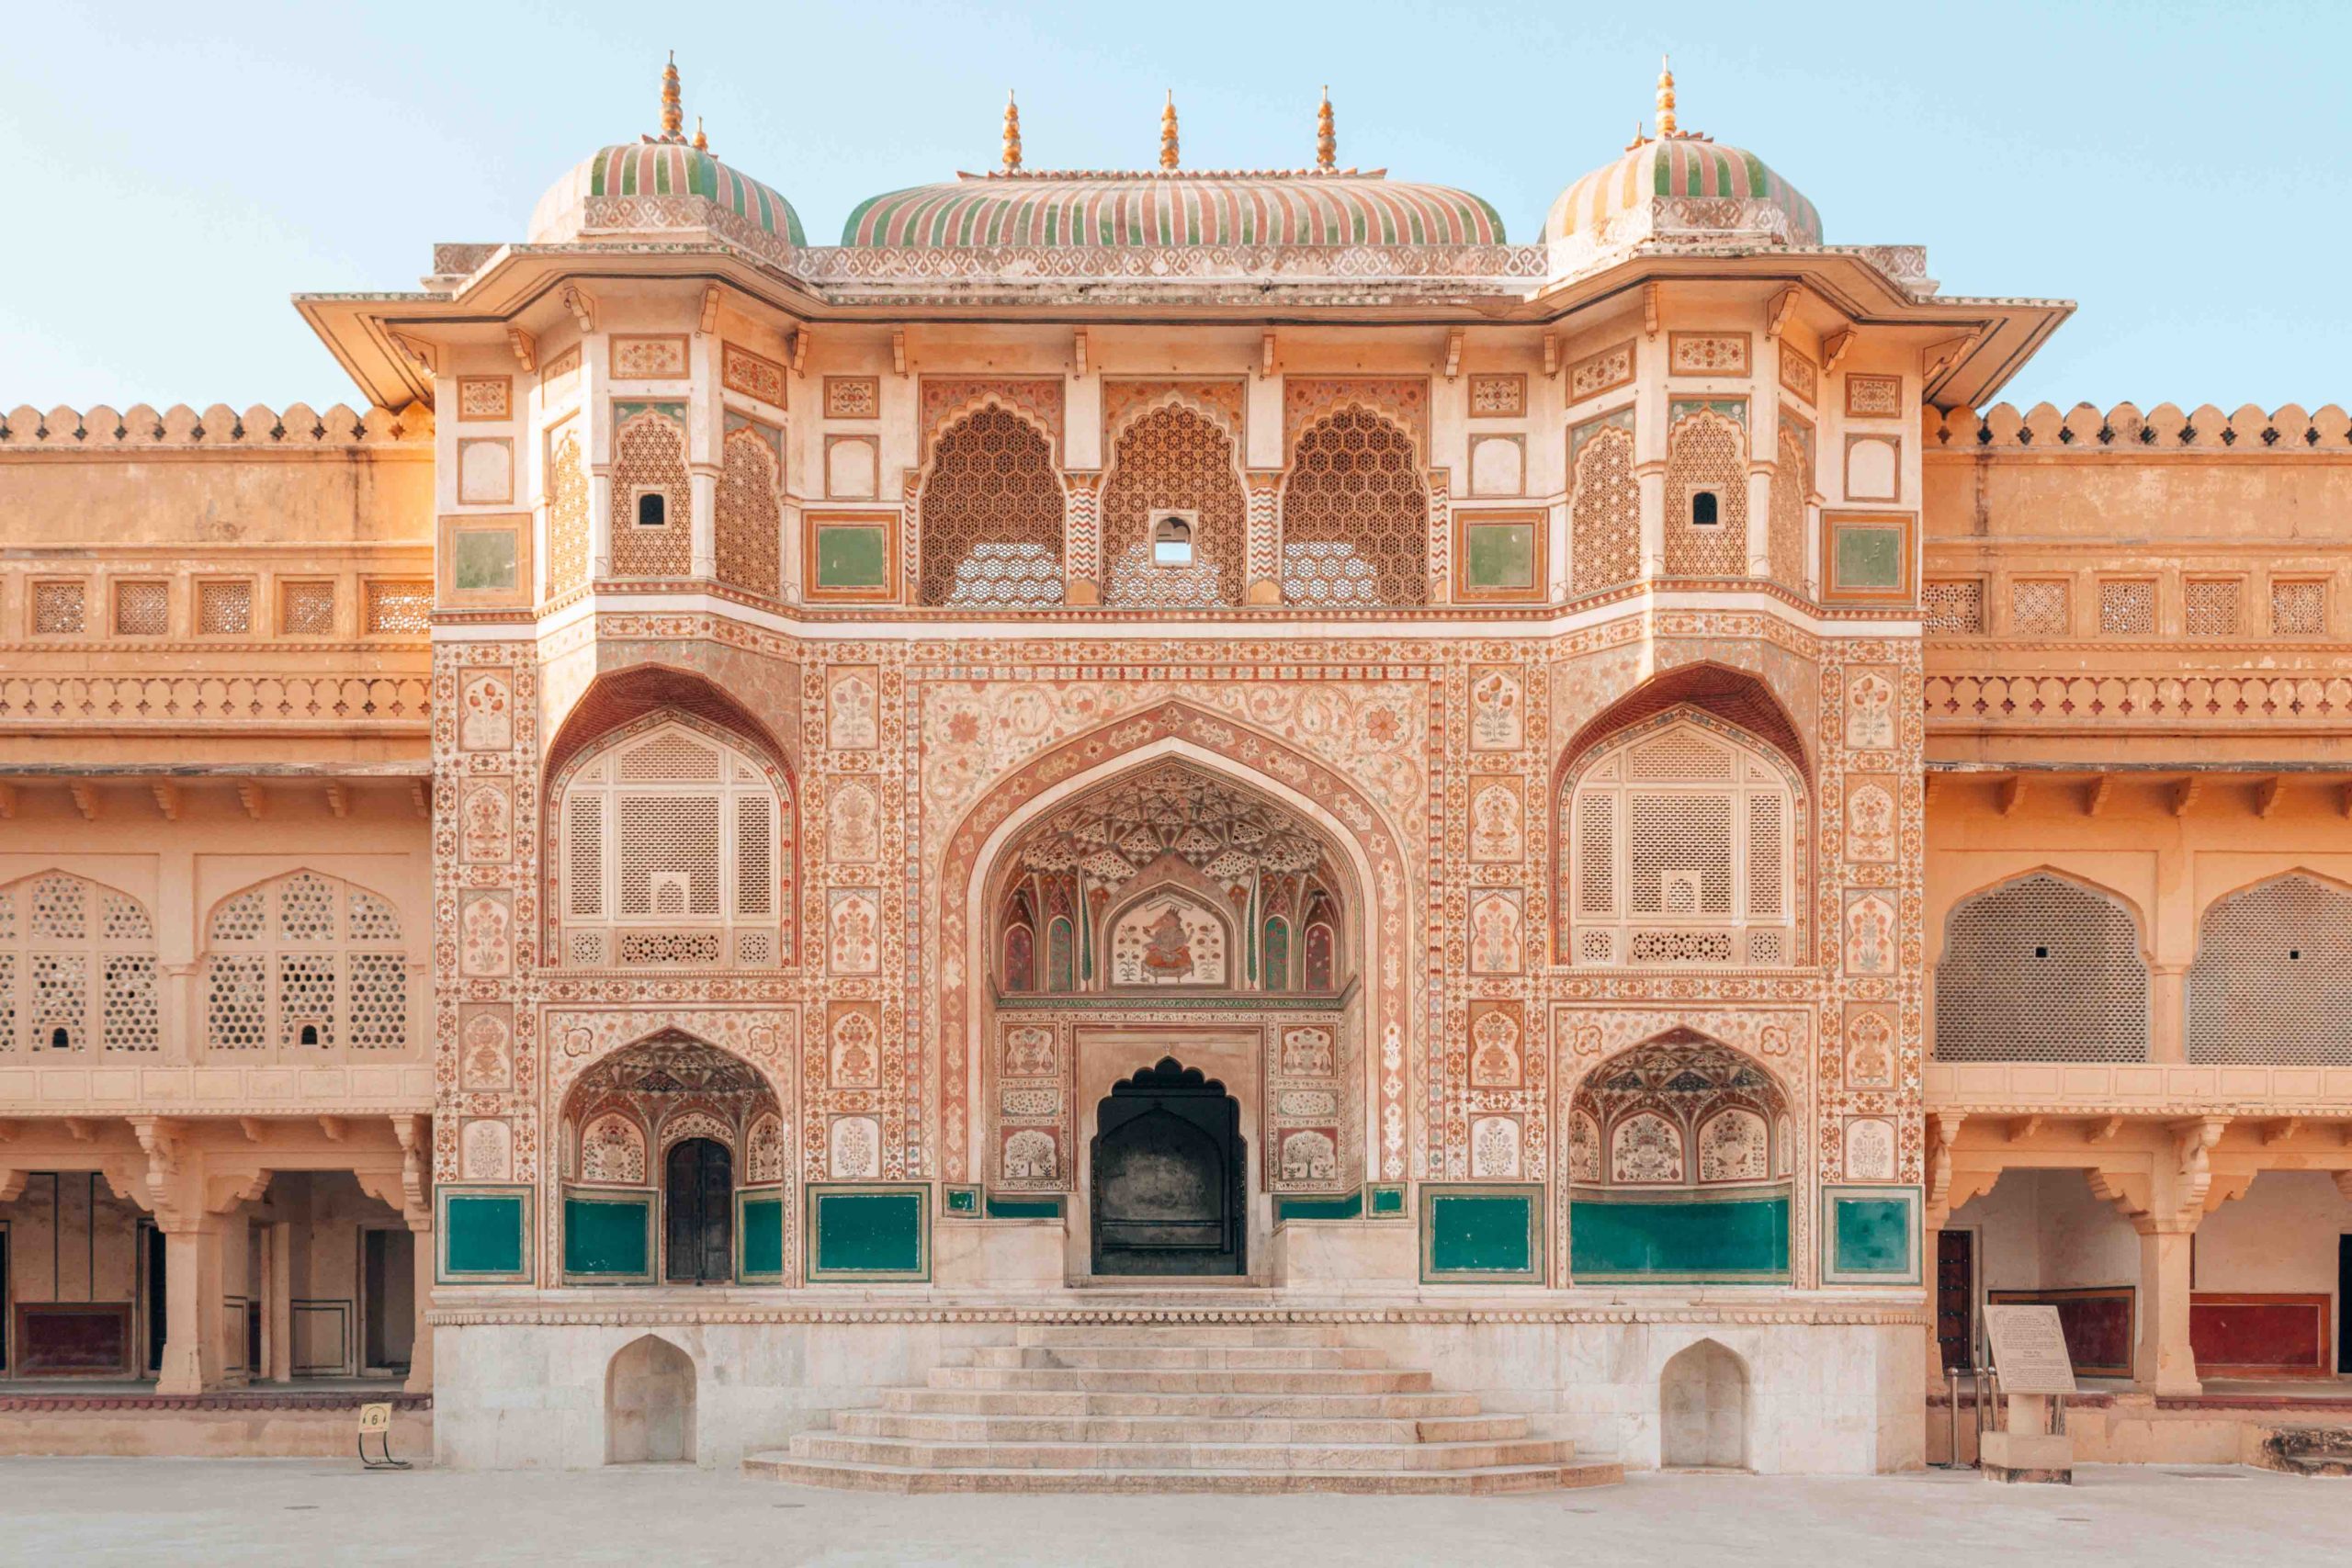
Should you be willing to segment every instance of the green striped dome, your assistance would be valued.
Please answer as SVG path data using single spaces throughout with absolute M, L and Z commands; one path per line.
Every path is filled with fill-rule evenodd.
M 978 174 L 878 196 L 856 207 L 843 228 L 844 246 L 907 248 L 1421 245 L 1500 244 L 1505 241 L 1503 223 L 1493 206 L 1470 193 L 1438 186 L 1388 181 L 1383 172 L 1068 172 Z
M 808 243 L 799 217 L 784 196 L 682 141 L 650 141 L 605 147 L 571 171 L 544 195 L 534 210 L 530 236 L 533 241 L 576 237 L 582 203 L 591 198 L 655 197 L 699 197 L 758 229 L 798 247 Z
M 1725 199 L 1758 202 L 1777 208 L 1786 220 L 1787 243 L 1813 248 L 1823 243 L 1821 219 L 1811 202 L 1753 153 L 1696 136 L 1674 136 L 1637 145 L 1611 164 L 1577 179 L 1554 204 L 1544 227 L 1547 241 L 1577 235 L 1602 236 L 1617 217 L 1664 201 Z M 1686 206 L 1674 226 L 1682 229 L 1709 227 Z

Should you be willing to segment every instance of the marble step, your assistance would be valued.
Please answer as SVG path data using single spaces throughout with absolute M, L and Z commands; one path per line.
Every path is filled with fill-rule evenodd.
M 1138 1371 L 1243 1369 L 1301 1370 L 1322 1369 L 1384 1369 L 1388 1364 L 1383 1353 L 1375 1349 L 1333 1346 L 1069 1345 L 1037 1347 L 982 1347 L 974 1352 L 974 1365 L 991 1367 L 1066 1368 L 1123 1368 Z
M 1487 1495 L 1612 1484 L 1623 1481 L 1623 1466 L 1612 1461 L 1504 1465 L 1450 1471 L 1334 1471 L 1019 1469 L 942 1470 L 803 1460 L 781 1451 L 752 1455 L 744 1461 L 746 1473 L 800 1485 L 889 1493 L 978 1493 L 982 1492 L 1160 1494 L 1204 1493 L 1260 1494 L 1325 1492 L 1372 1495 Z
M 1309 1444 L 1439 1441 L 1493 1441 L 1523 1438 L 1530 1433 L 1527 1418 L 1513 1415 L 1455 1415 L 1418 1419 L 1387 1417 L 1227 1417 L 1173 1415 L 1112 1416 L 910 1413 L 885 1409 L 836 1412 L 835 1430 L 848 1435 L 946 1442 L 1283 1442 Z
M 1476 1395 L 1446 1393 L 1174 1393 L 1087 1390 L 1056 1391 L 922 1387 L 884 1389 L 879 1395 L 886 1411 L 980 1416 L 1324 1419 L 1334 1418 L 1423 1419 L 1476 1415 L 1481 1407 Z
M 933 1368 L 927 1380 L 933 1388 L 1038 1391 L 1193 1393 L 1371 1393 L 1427 1392 L 1431 1386 L 1430 1372 L 1388 1369 L 1317 1369 L 1285 1371 L 1235 1369 L 1202 1370 L 1155 1370 L 1120 1366 L 1077 1369 L 968 1366 Z
M 1292 1325 L 1147 1324 L 1074 1324 L 1023 1325 L 1016 1329 L 1015 1344 L 1022 1347 L 1069 1345 L 1137 1345 L 1337 1346 L 1344 1343 L 1342 1330 L 1336 1325 Z
M 787 1450 L 796 1459 L 873 1467 L 975 1470 L 1247 1471 L 1288 1472 L 1443 1471 L 1564 1463 L 1573 1456 L 1572 1445 L 1558 1440 L 1529 1438 L 1507 1441 L 1300 1445 L 1289 1443 L 1099 1443 L 1007 1442 L 943 1444 L 813 1431 L 794 1436 Z

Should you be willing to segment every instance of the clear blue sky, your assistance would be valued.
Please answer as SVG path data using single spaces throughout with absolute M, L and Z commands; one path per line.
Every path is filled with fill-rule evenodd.
M 1810 5 L 1359 4 L 1316 7 L 1200 0 L 1162 7 L 897 0 L 746 6 L 576 4 L 63 3 L 16 6 L 0 62 L 0 130 L 11 150 L 0 234 L 0 405 L 327 402 L 357 395 L 286 301 L 290 292 L 414 288 L 435 242 L 520 239 L 538 192 L 595 146 L 655 129 L 658 66 L 672 47 L 718 154 L 786 192 L 823 243 L 864 196 L 990 165 L 1005 88 L 1019 88 L 1030 166 L 1145 166 L 1155 157 L 1162 90 L 1176 89 L 1188 165 L 1295 165 L 1310 159 L 1317 87 L 1331 84 L 1343 162 L 1468 186 L 1498 206 L 1514 240 L 1536 238 L 1549 200 L 1576 175 L 1613 157 L 1646 115 L 1659 51 L 1672 50 L 1684 125 L 1755 151 L 1816 201 L 1832 243 L 1923 242 L 1947 293 L 2070 297 L 2081 309 L 2004 395 L 2024 402 L 2352 403 L 2352 328 L 2338 280 L 2352 227 L 2345 164 L 2352 151 L 2352 5 L 2219 3 Z

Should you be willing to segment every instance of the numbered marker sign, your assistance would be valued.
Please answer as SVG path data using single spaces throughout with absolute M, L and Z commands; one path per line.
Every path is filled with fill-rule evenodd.
M 362 1405 L 359 1412 L 358 1430 L 360 1434 L 376 1433 L 388 1433 L 391 1423 L 392 1405 L 389 1403 L 375 1403 Z

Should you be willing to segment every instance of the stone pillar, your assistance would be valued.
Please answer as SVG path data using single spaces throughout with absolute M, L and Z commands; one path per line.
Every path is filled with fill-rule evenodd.
M 413 1243 L 413 1308 L 414 1335 L 408 1376 L 403 1386 L 408 1393 L 430 1393 L 433 1387 L 433 1330 L 425 1319 L 435 1284 L 436 1238 L 430 1209 L 420 1213 L 413 1213 L 406 1216 Z
M 2135 1387 L 2161 1397 L 2194 1395 L 2201 1392 L 2189 1336 L 2193 1222 L 2184 1224 L 2176 1222 L 2160 1227 L 2145 1217 L 2134 1223 L 2140 1232 L 2141 1252 L 2138 1306 L 2141 1322 L 2133 1365 Z
M 2151 966 L 2150 1061 L 2161 1063 L 2186 1063 L 2186 965 L 2159 964 Z
M 719 468 L 712 464 L 699 462 L 690 465 L 690 572 L 698 579 L 710 579 L 716 576 L 716 504 Z
M 263 1231 L 266 1238 L 266 1368 L 254 1368 L 252 1377 L 280 1382 L 290 1382 L 292 1376 L 291 1303 L 293 1293 L 292 1253 L 293 1227 L 290 1223 L 281 1222 L 269 1224 Z
M 1752 580 L 1769 580 L 1771 575 L 1771 488 L 1778 463 L 1770 460 L 1751 460 L 1748 466 L 1747 523 L 1747 573 Z M 1799 585 L 1786 584 L 1793 589 Z
M 165 1342 L 156 1392 L 164 1395 L 198 1394 L 224 1387 L 223 1359 L 226 1327 L 223 1300 L 222 1220 L 209 1213 L 191 1220 L 157 1221 L 164 1231 L 167 1309 Z
M 1660 460 L 1637 464 L 1636 474 L 1639 494 L 1641 578 L 1652 581 L 1664 575 L 1666 548 L 1666 462 Z

